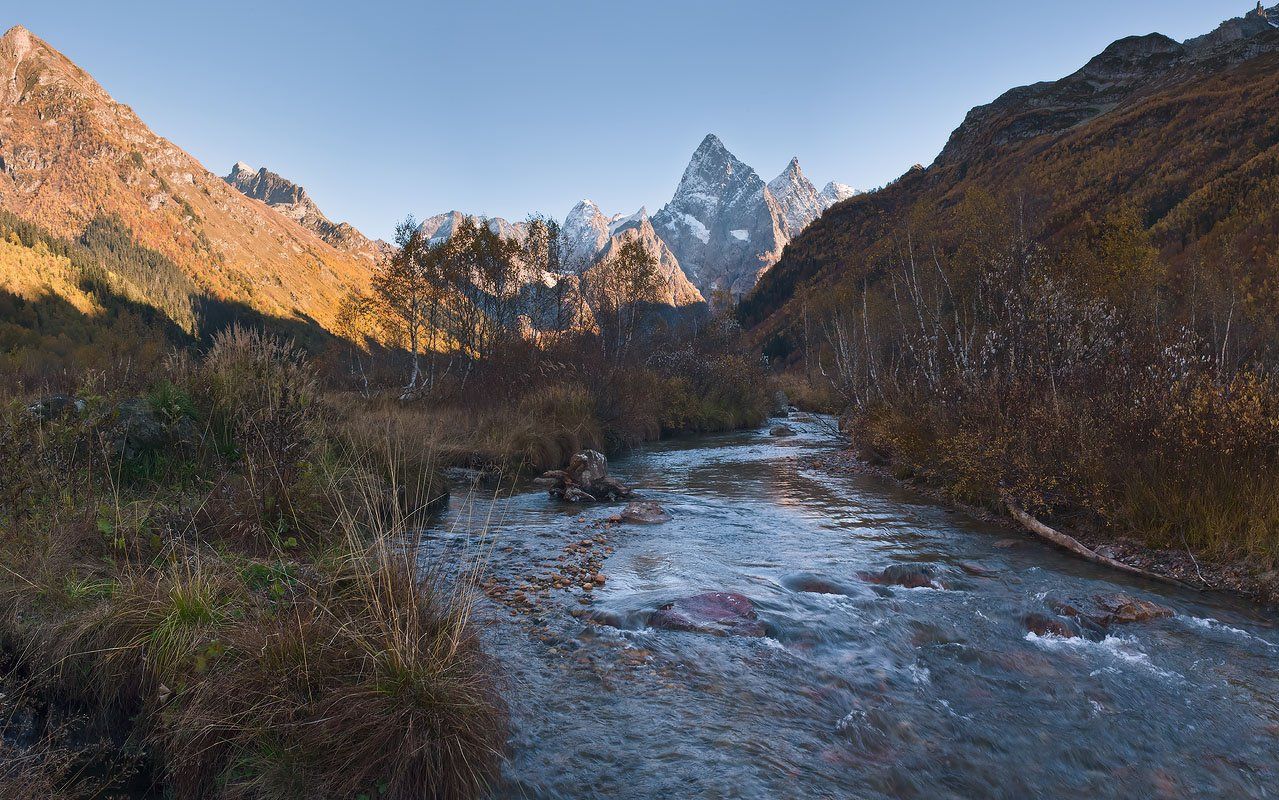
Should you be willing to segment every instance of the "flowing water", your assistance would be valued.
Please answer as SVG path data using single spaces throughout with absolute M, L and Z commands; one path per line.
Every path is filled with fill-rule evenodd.
M 617 508 L 565 508 L 533 488 L 497 499 L 461 498 L 429 539 L 433 546 L 487 554 L 489 573 L 511 584 L 556 569 L 567 545 L 604 533 L 613 551 L 601 564 L 608 581 L 583 605 L 581 588 L 540 594 L 529 611 L 485 601 L 491 647 L 508 667 L 514 730 L 500 798 L 675 798 L 1270 797 L 1279 795 L 1279 640 L 1275 617 L 1220 596 L 1182 591 L 1093 566 L 1024 536 L 952 513 L 877 477 L 826 475 L 811 463 L 836 445 L 819 419 L 800 417 L 794 439 L 770 438 L 766 430 L 660 443 L 612 463 L 613 474 L 663 505 L 675 519 L 659 526 L 598 525 Z M 1056 599 L 1077 603 L 1117 590 L 1170 607 L 1176 615 L 1071 640 L 1028 633 L 1021 619 Z M 648 629 L 648 614 L 666 602 L 707 591 L 733 591 L 751 598 L 769 633 L 765 638 L 722 636 Z M 928 563 L 939 571 L 945 589 L 885 589 L 862 580 L 860 574 L 903 562 Z

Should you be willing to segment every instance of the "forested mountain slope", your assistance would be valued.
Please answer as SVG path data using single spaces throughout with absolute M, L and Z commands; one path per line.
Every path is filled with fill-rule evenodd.
M 836 205 L 788 246 L 779 262 L 741 306 L 741 318 L 765 342 L 785 333 L 794 342 L 806 300 L 875 275 L 892 256 L 904 229 L 927 235 L 931 245 L 955 247 L 976 228 L 995 220 L 975 220 L 969 198 L 992 195 L 1016 206 L 1027 237 L 1049 248 L 1095 232 L 1096 223 L 1120 211 L 1129 211 L 1152 236 L 1176 286 L 1198 265 L 1230 265 L 1244 273 L 1235 278 L 1270 296 L 1270 279 L 1279 261 L 1279 30 L 1272 24 L 1277 12 L 1256 11 L 1227 23 L 1213 33 L 1181 44 L 1157 33 L 1118 40 L 1077 72 L 1060 80 L 1013 89 L 990 104 L 972 110 L 931 166 L 913 168 L 889 186 Z

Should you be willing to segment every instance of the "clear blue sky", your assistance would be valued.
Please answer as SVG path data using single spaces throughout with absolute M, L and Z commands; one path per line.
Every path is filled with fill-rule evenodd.
M 420 217 L 453 208 L 519 219 L 534 210 L 562 217 L 576 200 L 589 196 L 610 212 L 659 207 L 669 198 L 692 151 L 706 133 L 715 131 L 732 151 L 770 180 L 795 154 L 814 183 L 835 179 L 863 188 L 884 184 L 916 162 L 930 163 L 968 109 L 1016 85 L 1068 75 L 1117 37 L 1159 31 L 1181 40 L 1249 10 L 1247 0 L 1100 0 L 901 3 L 846 0 L 648 0 L 493 0 L 481 3 L 396 0 L 352 2 L 50 0 L 3 4 L 0 26 L 22 23 L 85 68 L 153 128 L 223 175 L 237 159 L 266 166 L 304 185 L 328 215 L 382 237 L 408 212 Z

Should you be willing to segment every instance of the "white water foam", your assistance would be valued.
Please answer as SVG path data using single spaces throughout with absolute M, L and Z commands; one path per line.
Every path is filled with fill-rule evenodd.
M 1254 634 L 1248 631 L 1233 627 L 1212 618 L 1202 618 L 1186 615 L 1176 615 L 1178 620 L 1193 627 L 1211 631 L 1228 633 L 1248 640 L 1260 642 L 1271 648 L 1279 647 L 1277 644 Z
M 1139 648 L 1136 640 L 1112 635 L 1108 635 L 1098 642 L 1082 637 L 1062 637 L 1049 634 L 1042 636 L 1029 631 L 1024 638 L 1037 646 L 1047 650 L 1071 650 L 1079 652 L 1096 652 L 1125 664 L 1140 667 L 1160 676 L 1170 678 L 1182 678 L 1179 674 L 1161 669 L 1155 666 L 1146 653 Z

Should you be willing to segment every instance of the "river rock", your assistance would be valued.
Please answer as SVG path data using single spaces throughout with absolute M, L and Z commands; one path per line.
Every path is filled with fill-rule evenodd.
M 770 431 L 770 435 L 776 437 L 791 437 L 797 435 L 797 431 L 788 425 L 783 424 L 772 427 Z
M 1024 615 L 1022 621 L 1028 631 L 1038 636 L 1056 636 L 1062 638 L 1075 638 L 1080 635 L 1073 625 L 1062 619 L 1042 613 L 1035 612 Z
M 538 483 L 547 487 L 551 496 L 571 503 L 584 503 L 619 500 L 632 497 L 633 491 L 608 476 L 605 455 L 593 450 L 587 450 L 573 456 L 566 469 L 548 471 L 537 479 Z
M 875 584 L 886 586 L 898 586 L 906 588 L 942 588 L 940 583 L 936 581 L 936 572 L 932 566 L 925 564 L 895 564 L 887 567 L 878 573 L 862 573 L 863 579 Z
M 638 524 L 659 524 L 671 521 L 671 515 L 655 502 L 649 501 L 636 501 L 628 504 L 620 514 L 620 521 Z
M 781 583 L 793 592 L 833 595 L 851 596 L 857 593 L 853 589 L 834 580 L 810 573 L 798 573 L 785 576 L 781 579 Z
M 975 562 L 968 561 L 959 562 L 959 567 L 971 576 L 986 578 L 993 577 L 997 574 L 992 570 L 987 568 Z
M 725 636 L 729 635 L 761 637 L 766 635 L 766 627 L 758 619 L 751 600 L 740 594 L 724 592 L 712 592 L 676 600 L 661 607 L 650 616 L 649 625 L 654 628 Z
M 1098 621 L 1103 625 L 1146 622 L 1151 620 L 1173 616 L 1174 612 L 1170 609 L 1150 601 L 1143 600 L 1121 593 L 1111 595 L 1095 596 L 1094 601 L 1102 613 L 1098 615 Z

